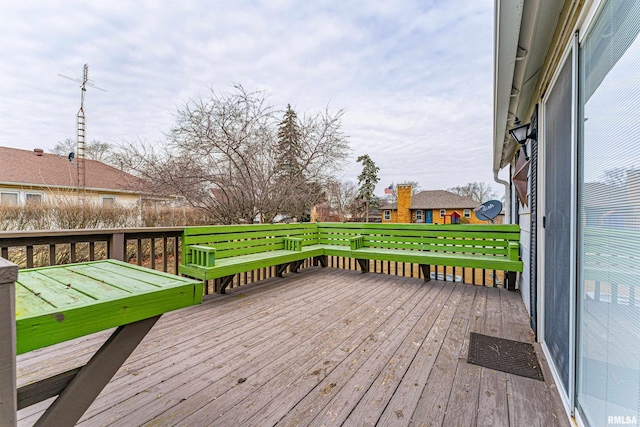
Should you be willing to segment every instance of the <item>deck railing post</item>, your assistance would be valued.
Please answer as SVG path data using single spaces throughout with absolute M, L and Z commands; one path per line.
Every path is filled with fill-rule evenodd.
M 118 260 L 123 261 L 127 261 L 125 260 L 126 250 L 126 246 L 125 237 L 124 233 L 112 233 L 110 240 L 110 251 L 109 258 Z
M 16 333 L 15 310 L 15 284 L 18 274 L 18 266 L 0 257 L 0 336 L 2 340 L 0 347 L 0 425 L 12 427 L 17 425 L 16 366 Z

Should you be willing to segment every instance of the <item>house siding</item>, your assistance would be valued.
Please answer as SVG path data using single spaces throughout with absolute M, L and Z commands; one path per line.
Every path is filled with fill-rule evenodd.
M 382 211 L 382 222 L 385 223 L 397 223 L 398 214 L 396 209 L 381 209 Z M 390 218 L 389 220 L 385 220 L 384 213 L 386 210 L 390 211 Z
M 42 194 L 42 201 L 48 203 L 56 203 L 75 202 L 82 199 L 75 189 L 58 189 L 44 188 L 36 186 L 18 186 L 4 185 L 0 187 L 0 192 L 18 193 L 18 205 L 24 205 L 26 201 L 26 194 Z M 125 206 L 134 206 L 138 204 L 141 197 L 139 194 L 119 192 L 115 191 L 111 192 L 107 190 L 103 191 L 95 191 L 88 189 L 84 194 L 85 199 L 92 203 L 101 204 L 103 197 L 114 197 L 117 204 Z

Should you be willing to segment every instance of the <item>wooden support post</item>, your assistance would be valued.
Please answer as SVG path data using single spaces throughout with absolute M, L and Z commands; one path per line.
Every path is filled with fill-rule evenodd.
M 18 274 L 18 266 L 0 257 L 0 337 L 2 337 L 2 345 L 0 345 L 0 425 L 10 427 L 17 426 L 17 404 L 16 381 L 16 323 L 15 300 L 15 284 Z
M 368 273 L 370 264 L 369 260 L 356 258 L 358 259 L 356 259 L 359 265 L 362 272 L 363 273 Z
M 234 275 L 229 275 L 231 276 L 226 276 L 220 279 L 220 284 L 219 293 L 222 294 L 226 294 L 226 289 L 231 282 L 233 281 Z
M 74 377 L 69 384 L 35 424 L 35 426 L 74 426 L 117 371 L 161 316 L 151 318 L 118 327 L 114 333 L 81 370 Z
M 314 257 L 314 265 L 319 265 L 324 268 L 326 268 L 328 265 L 327 256 L 325 255 L 320 255 L 322 256 L 318 256 Z
M 278 277 L 282 277 L 283 274 L 286 269 L 289 265 L 290 264 L 280 264 L 276 266 L 276 276 Z
M 425 282 L 429 282 L 431 280 L 430 273 L 430 265 L 422 264 L 419 265 L 422 272 L 423 277 Z M 436 273 L 436 278 L 437 276 L 437 271 Z M 445 271 L 446 273 L 446 268 Z
M 20 387 L 17 391 L 17 405 L 19 410 L 59 395 L 69 384 L 82 368 L 82 366 L 51 377 Z
M 510 291 L 515 291 L 516 289 L 516 272 L 505 272 L 506 284 L 506 289 Z
M 126 250 L 126 244 L 125 240 L 124 233 L 115 233 L 111 235 L 109 244 L 110 250 L 109 258 L 118 260 L 123 261 L 127 261 L 125 260 Z
M 298 273 L 300 271 L 298 271 L 300 267 L 304 262 L 304 260 L 298 260 L 300 261 L 296 261 L 289 263 L 290 268 L 290 272 L 294 273 Z

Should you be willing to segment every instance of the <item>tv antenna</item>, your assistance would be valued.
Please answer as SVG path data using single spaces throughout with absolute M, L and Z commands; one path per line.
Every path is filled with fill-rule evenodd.
M 96 86 L 92 81 L 88 79 L 88 64 L 84 64 L 82 78 L 73 78 L 62 74 L 58 74 L 59 76 L 70 80 L 80 84 L 81 92 L 81 101 L 80 108 L 77 114 L 77 184 L 78 188 L 84 191 L 86 186 L 85 151 L 86 135 L 86 120 L 84 108 L 84 103 L 86 88 L 91 87 L 107 93 L 106 90 Z

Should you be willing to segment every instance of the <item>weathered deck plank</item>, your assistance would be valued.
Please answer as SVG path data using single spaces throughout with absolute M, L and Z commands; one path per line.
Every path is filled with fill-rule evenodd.
M 560 399 L 555 400 L 549 391 L 550 387 L 556 388 L 549 374 L 545 373 L 545 382 L 509 374 L 507 374 L 507 391 L 509 399 L 509 416 L 511 425 L 521 425 L 525 424 L 534 425 L 556 426 L 564 420 L 564 411 L 561 407 Z M 516 294 L 505 293 L 501 296 L 503 324 L 502 333 L 504 338 L 522 341 L 532 341 L 533 336 L 527 320 L 524 307 Z M 542 353 L 538 351 L 539 359 L 542 360 Z
M 188 397 L 186 402 L 178 407 L 168 407 L 164 413 L 154 416 L 154 422 L 173 425 L 183 422 L 188 426 L 191 421 L 196 425 L 208 425 L 227 413 L 233 416 L 236 412 L 231 409 L 240 402 L 250 401 L 252 396 L 267 398 L 282 389 L 283 385 L 279 384 L 271 390 L 267 390 L 268 384 L 275 379 L 286 386 L 295 370 L 296 364 L 315 356 L 327 346 L 327 342 L 333 334 L 344 333 L 345 316 L 350 313 L 355 313 L 364 319 L 361 314 L 371 307 L 366 304 L 355 306 L 353 298 L 345 298 L 345 304 L 332 304 L 330 312 L 322 312 L 323 317 L 311 316 L 296 324 L 297 332 L 294 337 L 285 337 L 274 347 L 267 348 L 247 362 L 226 365 L 216 377 L 209 376 L 210 383 L 198 391 L 190 382 L 180 388 L 188 388 L 189 393 L 195 392 Z M 373 294 L 372 302 L 388 299 L 393 290 L 381 283 L 370 283 Z M 238 416 L 249 416 L 251 412 L 242 411 Z M 313 353 L 300 355 L 300 349 Z M 258 404 L 252 402 L 251 407 L 258 409 Z M 186 397 L 183 392 L 180 398 L 175 404 Z M 130 414 L 127 418 L 136 417 L 137 414 Z M 239 383 L 241 378 L 246 380 Z
M 482 333 L 486 313 L 487 295 L 487 288 L 479 287 L 476 292 L 473 304 L 472 315 L 457 364 L 450 397 L 448 400 L 444 421 L 444 425 L 450 425 L 471 426 L 477 424 L 479 397 L 482 367 L 473 364 L 469 364 L 466 360 L 469 346 L 469 332 L 476 332 Z
M 559 399 L 550 376 L 542 383 L 465 363 L 470 331 L 514 339 L 531 340 L 527 317 L 517 294 L 498 289 L 443 282 L 331 269 L 310 268 L 283 278 L 273 278 L 214 296 L 198 306 L 165 315 L 81 419 L 80 425 L 92 426 L 173 425 L 252 426 L 275 425 L 426 425 L 532 425 L 543 421 L 547 425 L 568 425 L 558 406 Z M 100 342 L 100 337 L 92 336 L 22 355 L 19 361 L 20 384 L 79 365 Z M 48 401 L 20 411 L 20 426 L 31 426 Z
M 411 418 L 410 425 L 421 426 L 442 425 L 446 414 L 446 409 L 450 398 L 459 358 L 467 356 L 461 354 L 465 339 L 468 339 L 468 330 L 472 308 L 476 293 L 477 286 L 462 286 L 464 291 L 453 320 L 450 325 L 449 330 L 441 347 L 430 375 Z
M 479 393 L 478 398 L 478 407 L 477 426 L 509 426 L 509 421 L 507 387 L 507 375 L 506 373 L 483 367 L 481 370 L 481 376 Z M 492 336 L 501 336 L 502 325 L 501 304 L 500 297 L 503 292 L 488 292 L 484 321 L 482 328 L 476 332 Z
M 464 286 L 457 285 L 442 310 L 434 326 L 421 346 L 417 354 L 391 399 L 379 421 L 381 425 L 389 426 L 394 425 L 407 425 L 425 387 L 453 319 L 456 309 L 462 298 Z
M 411 333 L 398 348 L 379 374 L 375 381 L 371 384 L 346 420 L 344 425 L 352 426 L 359 425 L 373 425 L 377 422 L 414 359 L 419 349 L 425 341 L 442 310 L 454 287 L 441 282 L 437 286 L 443 287 L 421 319 L 417 322 Z

